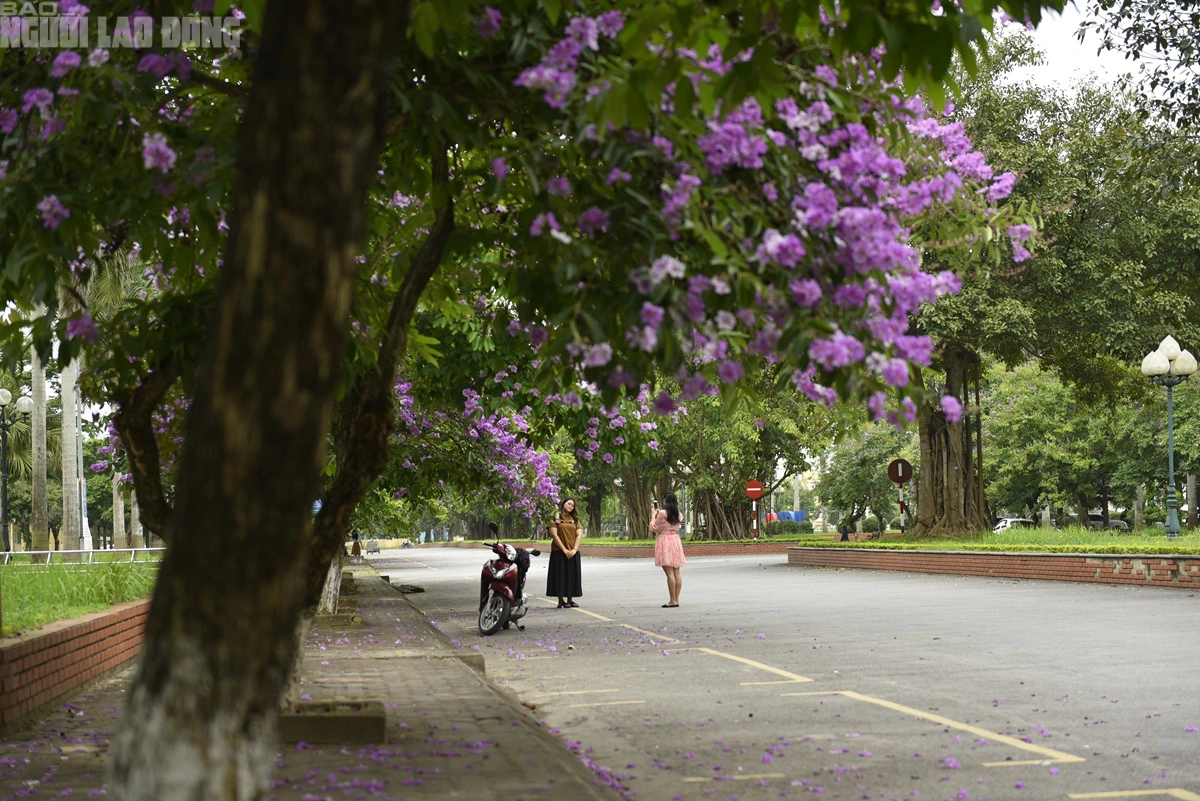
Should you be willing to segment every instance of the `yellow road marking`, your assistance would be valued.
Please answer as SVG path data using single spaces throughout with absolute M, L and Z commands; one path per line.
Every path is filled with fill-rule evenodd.
M 594 690 L 560 691 L 553 692 L 535 693 L 532 694 L 540 697 L 555 696 L 564 696 L 575 695 L 594 694 L 620 692 L 618 689 L 598 689 Z
M 986 766 L 1001 766 L 1085 762 L 1084 758 L 1025 742 L 1021 740 L 920 710 L 908 707 L 892 702 L 851 691 L 842 690 L 824 692 L 784 693 L 780 695 L 790 696 L 838 695 L 884 707 L 914 717 L 966 732 L 1025 751 L 1043 755 L 1048 759 L 1031 762 L 1004 762 L 982 763 Z
M 601 702 L 577 704 L 568 705 L 568 708 L 595 707 L 619 705 L 637 705 L 644 704 L 645 700 L 626 700 L 624 701 L 619 701 Z
M 779 778 L 785 778 L 785 774 L 779 773 L 769 773 L 765 774 L 756 774 L 740 775 L 729 777 L 735 780 L 749 780 Z M 716 777 L 688 777 L 683 779 L 684 782 L 693 783 L 714 781 Z
M 593 612 L 580 608 L 574 608 L 573 611 L 591 616 L 602 621 L 609 622 L 613 621 L 609 618 L 605 617 Z M 557 604 L 557 600 L 545 597 L 544 597 L 541 600 L 551 604 Z
M 1100 792 L 1096 793 L 1068 794 L 1068 798 L 1077 799 L 1122 798 L 1161 795 L 1179 799 L 1183 801 L 1200 801 L 1200 795 L 1183 789 L 1173 788 L 1173 789 L 1116 791 Z
M 679 641 L 669 637 L 649 631 L 627 624 L 618 624 L 623 627 L 655 638 L 663 643 L 671 644 L 678 643 Z
M 685 650 L 701 652 L 735 661 L 777 675 L 784 677 L 787 681 L 779 682 L 743 682 L 742 685 L 747 686 L 766 684 L 785 684 L 810 682 L 814 679 L 807 678 L 742 657 L 718 651 L 705 647 L 688 647 L 675 650 L 681 651 Z

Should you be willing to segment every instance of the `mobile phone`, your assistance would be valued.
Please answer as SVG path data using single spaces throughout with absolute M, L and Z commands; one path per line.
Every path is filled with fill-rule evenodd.
M 657 508 L 658 506 L 658 501 L 656 500 L 652 500 L 652 503 L 653 507 Z

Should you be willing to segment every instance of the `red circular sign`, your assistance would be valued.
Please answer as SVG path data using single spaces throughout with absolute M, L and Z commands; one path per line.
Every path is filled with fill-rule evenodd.
M 751 480 L 746 485 L 745 490 L 747 495 L 752 499 L 756 500 L 762 496 L 764 491 L 763 485 L 759 482 L 755 480 Z
M 901 485 L 908 482 L 912 478 L 913 470 L 911 463 L 904 459 L 895 459 L 888 465 L 888 475 L 891 481 Z

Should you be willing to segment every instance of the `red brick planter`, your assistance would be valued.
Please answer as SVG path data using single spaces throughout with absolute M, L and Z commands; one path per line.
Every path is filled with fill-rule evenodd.
M 144 600 L 117 605 L 106 611 L 67 621 L 58 621 L 23 636 L 0 639 L 0 731 L 4 731 L 27 716 L 69 695 L 88 682 L 124 664 L 138 654 L 151 602 Z
M 733 543 L 718 543 L 702 542 L 694 543 L 683 540 L 685 556 L 740 555 L 765 554 L 785 554 L 793 544 L 787 542 Z M 597 558 L 654 558 L 654 546 L 588 545 L 585 540 L 580 549 L 582 556 Z M 417 547 L 427 548 L 446 547 L 483 549 L 481 541 L 466 541 L 425 544 Z M 536 542 L 510 542 L 515 546 L 529 549 L 536 548 L 548 554 L 551 546 L 546 540 Z
M 685 540 L 683 544 L 685 556 L 689 557 L 700 556 L 721 556 L 771 554 L 785 554 L 794 545 L 785 542 L 737 543 L 712 543 L 708 542 L 692 543 Z M 585 544 L 579 550 L 583 556 L 597 558 L 654 558 L 654 546 L 589 546 Z
M 823 567 L 852 568 L 1029 579 L 1126 584 L 1195 589 L 1200 588 L 1200 556 L 1130 555 L 986 552 L 911 551 L 841 548 L 791 547 L 787 548 L 788 565 Z

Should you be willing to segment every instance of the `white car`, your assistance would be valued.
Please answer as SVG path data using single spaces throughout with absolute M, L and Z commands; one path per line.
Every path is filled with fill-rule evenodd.
M 1025 518 L 1004 518 L 999 520 L 993 529 L 993 533 L 997 533 L 1014 528 L 1034 528 L 1038 525 L 1035 521 Z

